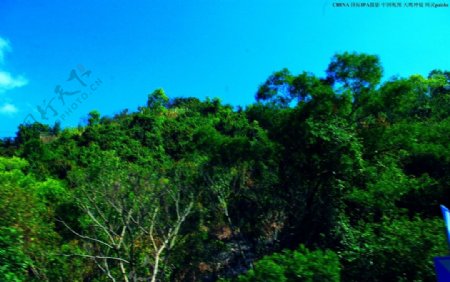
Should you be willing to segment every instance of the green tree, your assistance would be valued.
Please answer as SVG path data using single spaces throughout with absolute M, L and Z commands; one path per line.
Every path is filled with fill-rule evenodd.
M 258 282 L 261 281 L 286 282 L 294 281 L 315 282 L 335 282 L 340 281 L 340 265 L 338 256 L 333 252 L 329 250 L 317 250 L 311 251 L 301 245 L 298 249 L 293 251 L 287 250 L 264 257 L 256 262 L 254 269 L 250 270 L 245 274 L 238 277 L 237 281 L 241 282 L 250 281 Z
M 59 255 L 60 237 L 55 231 L 53 220 L 56 211 L 60 205 L 66 201 L 68 195 L 64 187 L 58 182 L 54 180 L 38 181 L 31 175 L 24 172 L 28 165 L 27 161 L 17 158 L 6 158 L 0 157 L 0 214 L 0 243 L 2 247 L 0 253 L 2 264 L 0 272 L 0 279 L 6 281 L 20 281 L 24 280 L 35 281 L 47 281 L 52 280 L 56 277 L 66 277 L 76 279 L 81 272 L 64 273 L 65 262 Z
M 335 55 L 328 67 L 327 72 L 327 79 L 334 84 L 342 85 L 343 88 L 351 90 L 356 99 L 364 92 L 375 89 L 381 79 L 383 71 L 378 57 L 377 56 L 360 53 L 353 53 L 344 52 L 344 53 Z

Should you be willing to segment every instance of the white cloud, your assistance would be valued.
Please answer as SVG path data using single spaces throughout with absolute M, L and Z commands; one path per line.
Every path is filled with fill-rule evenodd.
M 8 72 L 2 71 L 0 69 L 0 93 L 4 92 L 11 89 L 18 88 L 24 86 L 28 83 L 27 79 L 22 76 L 18 76 L 14 77 Z
M 12 89 L 22 87 L 28 84 L 28 80 L 24 77 L 20 75 L 13 75 L 9 72 L 3 68 L 4 64 L 5 57 L 5 53 L 11 51 L 11 47 L 9 41 L 1 37 L 0 38 L 0 94 Z M 7 102 L 9 99 L 2 95 L 0 95 L 0 99 L 4 101 L 0 108 L 0 115 L 12 116 L 19 111 L 17 107 L 13 104 Z
M 0 114 L 7 115 L 12 115 L 18 112 L 17 107 L 10 103 L 5 101 L 8 101 L 7 97 L 2 95 L 3 93 L 13 89 L 22 87 L 28 84 L 28 80 L 24 77 L 20 75 L 14 75 L 10 72 L 4 68 L 5 62 L 5 54 L 12 51 L 10 43 L 6 38 L 0 37 L 0 102 L 3 101 L 3 105 L 0 106 Z
M 5 53 L 9 51 L 11 51 L 10 42 L 5 39 L 1 37 L 0 38 L 0 63 L 3 64 L 4 62 Z
M 8 103 L 6 103 L 1 106 L 0 107 L 0 114 L 7 115 L 12 115 L 18 112 L 18 111 L 17 107 L 12 104 Z

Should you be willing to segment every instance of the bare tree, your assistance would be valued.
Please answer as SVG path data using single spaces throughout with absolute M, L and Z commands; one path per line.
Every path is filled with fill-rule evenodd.
M 221 172 L 216 174 L 216 177 L 212 177 L 207 173 L 205 173 L 205 179 L 214 195 L 216 196 L 220 207 L 228 223 L 229 227 L 231 231 L 231 236 L 234 237 L 234 236 L 238 237 L 237 244 L 240 256 L 241 256 L 245 264 L 247 264 L 247 258 L 245 253 L 242 247 L 241 241 L 244 241 L 242 234 L 233 223 L 232 219 L 229 213 L 229 208 L 228 204 L 232 195 L 238 187 L 244 185 L 238 181 L 244 182 L 245 177 L 245 173 L 240 171 L 240 170 L 245 171 L 245 167 L 240 169 L 236 168 L 231 168 L 228 172 L 219 170 Z M 249 262 L 248 267 L 253 268 L 252 262 Z
M 77 188 L 77 202 L 84 215 L 82 219 L 83 231 L 78 231 L 62 221 L 63 225 L 79 238 L 83 240 L 84 254 L 65 254 L 73 256 L 80 256 L 91 259 L 108 278 L 113 281 L 121 280 L 126 281 L 157 281 L 158 276 L 164 254 L 174 247 L 180 235 L 180 228 L 192 210 L 193 204 L 193 197 L 182 197 L 184 191 L 182 185 L 175 179 L 170 180 L 162 177 L 143 177 L 141 173 L 136 173 L 131 169 L 116 162 L 106 163 L 93 176 L 87 173 L 76 181 L 80 184 Z

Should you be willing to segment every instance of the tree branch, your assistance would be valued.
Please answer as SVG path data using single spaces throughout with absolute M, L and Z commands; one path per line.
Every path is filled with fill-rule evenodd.
M 114 249 L 115 248 L 111 245 L 101 240 L 97 239 L 84 235 L 83 235 L 79 233 L 74 230 L 62 220 L 60 219 L 55 219 L 59 222 L 63 223 L 64 226 L 72 232 L 72 233 L 81 238 L 84 239 L 90 240 L 104 245 L 112 249 Z

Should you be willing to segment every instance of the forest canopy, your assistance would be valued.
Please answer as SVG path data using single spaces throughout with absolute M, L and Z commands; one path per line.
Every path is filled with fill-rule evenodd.
M 146 103 L 135 111 L 124 110 L 110 117 L 93 110 L 88 115 L 86 124 L 71 128 L 37 123 L 20 125 L 15 137 L 0 140 L 0 281 L 436 281 L 432 258 L 447 254 L 444 225 L 440 217 L 439 203 L 450 206 L 450 71 L 432 70 L 427 77 L 416 75 L 382 80 L 383 69 L 379 58 L 374 55 L 348 52 L 333 56 L 323 78 L 307 71 L 296 75 L 285 69 L 274 72 L 258 88 L 254 104 L 235 108 L 216 99 L 169 98 L 161 88 L 148 95 Z

